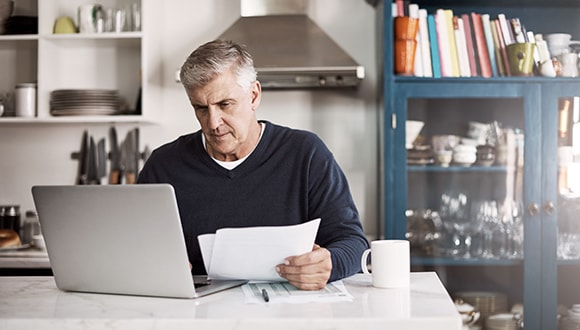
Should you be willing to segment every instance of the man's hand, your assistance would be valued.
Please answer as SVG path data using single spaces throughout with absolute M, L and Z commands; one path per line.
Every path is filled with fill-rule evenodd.
M 276 270 L 280 276 L 288 280 L 291 284 L 300 289 L 305 290 L 318 290 L 324 288 L 330 276 L 332 268 L 332 263 L 330 253 L 327 249 L 321 247 L 315 244 L 312 251 L 303 255 L 287 257 L 284 264 L 277 265 Z

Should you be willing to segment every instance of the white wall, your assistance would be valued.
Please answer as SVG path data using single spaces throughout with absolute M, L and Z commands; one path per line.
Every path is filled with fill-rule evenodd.
M 259 118 L 280 124 L 313 131 L 325 141 L 334 154 L 347 176 L 367 234 L 374 237 L 377 232 L 378 206 L 378 128 L 377 89 L 378 83 L 376 21 L 375 9 L 362 0 L 310 0 L 308 15 L 317 23 L 358 62 L 366 68 L 366 76 L 358 90 L 310 91 L 264 91 L 261 107 L 257 110 Z M 239 2 L 230 0 L 164 0 L 163 22 L 157 26 L 163 32 L 163 61 L 161 65 L 163 77 L 163 118 L 159 124 L 142 126 L 142 145 L 147 144 L 152 148 L 199 128 L 181 85 L 174 82 L 174 73 L 191 51 L 199 45 L 216 37 L 239 17 Z M 87 128 L 96 137 L 106 137 L 108 126 L 97 125 L 23 126 L 14 127 L 0 126 L 0 204 L 20 204 L 23 210 L 34 209 L 29 187 L 35 184 L 73 184 L 77 169 L 77 162 L 70 159 L 70 153 L 79 149 L 82 131 Z M 132 125 L 117 125 L 121 138 Z

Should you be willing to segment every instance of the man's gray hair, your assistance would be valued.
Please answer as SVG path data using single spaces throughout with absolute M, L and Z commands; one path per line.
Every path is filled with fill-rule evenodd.
M 224 40 L 215 40 L 204 44 L 199 47 L 190 54 L 181 68 L 180 75 L 180 79 L 183 86 L 187 89 L 198 88 L 206 85 L 218 75 L 232 69 L 237 76 L 237 83 L 245 90 L 249 90 L 250 86 L 257 78 L 257 74 L 253 64 L 253 60 L 251 54 L 242 46 L 232 41 Z

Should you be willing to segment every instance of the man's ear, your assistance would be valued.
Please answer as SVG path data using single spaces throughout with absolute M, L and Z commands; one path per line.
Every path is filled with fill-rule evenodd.
M 256 81 L 252 83 L 251 89 L 252 105 L 252 110 L 256 110 L 260 104 L 261 100 L 261 93 L 262 91 L 260 82 L 256 80 Z

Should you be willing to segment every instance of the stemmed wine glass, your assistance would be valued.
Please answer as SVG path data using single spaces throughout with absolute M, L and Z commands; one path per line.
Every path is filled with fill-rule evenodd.
M 497 202 L 493 200 L 484 200 L 474 204 L 474 220 L 473 231 L 480 231 L 481 237 L 480 244 L 477 248 L 475 254 L 481 258 L 490 259 L 497 257 L 494 251 L 494 234 L 497 230 L 499 225 Z
M 444 193 L 441 196 L 439 213 L 445 227 L 450 234 L 451 235 L 450 246 L 448 250 L 448 254 L 454 257 L 465 258 L 471 257 L 470 253 L 471 247 L 471 237 L 469 229 L 470 224 L 468 198 L 465 193 L 460 192 L 456 194 Z
M 523 242 L 524 238 L 523 227 L 523 204 L 521 200 L 515 200 L 511 201 L 507 201 L 503 207 L 504 214 L 502 218 L 505 225 L 507 235 L 506 244 L 507 244 L 505 256 L 510 259 L 519 259 L 523 258 Z

